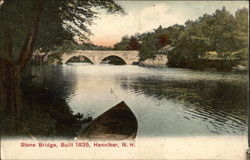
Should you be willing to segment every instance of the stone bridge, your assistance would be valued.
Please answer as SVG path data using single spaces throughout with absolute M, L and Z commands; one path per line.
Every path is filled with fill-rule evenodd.
M 120 51 L 104 50 L 106 51 L 100 50 L 77 50 L 70 53 L 64 53 L 62 56 L 62 63 L 64 64 L 71 58 L 77 56 L 83 56 L 87 58 L 94 64 L 99 64 L 106 58 L 112 56 L 114 56 L 122 59 L 125 63 L 130 65 L 134 63 L 139 61 L 139 51 L 135 50 L 131 51 Z

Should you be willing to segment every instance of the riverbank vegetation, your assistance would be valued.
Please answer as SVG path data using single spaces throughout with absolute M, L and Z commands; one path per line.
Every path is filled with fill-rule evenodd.
M 154 58 L 159 54 L 166 54 L 168 57 L 168 66 L 173 67 L 179 67 L 195 69 L 209 69 L 213 68 L 222 71 L 230 71 L 233 66 L 242 65 L 246 67 L 247 66 L 248 52 L 248 9 L 246 8 L 238 9 L 233 16 L 224 6 L 221 10 L 217 9 L 212 15 L 206 14 L 195 20 L 187 20 L 184 25 L 176 24 L 166 28 L 160 26 L 151 32 L 140 34 L 136 34 L 132 36 L 124 36 L 120 42 L 114 45 L 114 50 L 139 50 L 140 57 L 141 61 L 150 58 Z M 174 49 L 164 51 L 163 49 L 169 44 Z

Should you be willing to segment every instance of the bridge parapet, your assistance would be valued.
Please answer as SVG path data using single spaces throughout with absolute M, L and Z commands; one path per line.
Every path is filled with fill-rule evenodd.
M 128 50 L 120 51 L 107 50 L 103 51 L 97 50 L 76 50 L 68 54 L 66 53 L 62 55 L 62 63 L 64 64 L 71 58 L 77 56 L 84 56 L 91 60 L 93 64 L 100 64 L 104 58 L 111 56 L 116 56 L 124 60 L 125 63 L 126 61 L 126 64 L 133 64 L 133 62 L 138 62 L 139 60 L 139 51 L 135 50 L 129 51 Z

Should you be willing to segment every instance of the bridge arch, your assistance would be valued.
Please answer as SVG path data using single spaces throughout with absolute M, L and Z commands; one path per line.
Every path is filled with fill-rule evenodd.
M 66 63 L 64 64 L 70 63 L 71 59 L 73 62 L 75 60 L 76 63 L 78 59 L 79 61 L 80 62 L 94 64 L 90 59 L 91 58 L 86 57 L 88 56 L 82 55 L 73 55 L 70 57 L 67 58 L 69 59 L 66 59 L 64 63 Z
M 121 58 L 125 63 L 126 64 L 130 65 L 134 63 L 139 61 L 139 51 L 133 50 L 135 51 L 125 51 L 127 50 L 122 51 L 104 50 L 75 50 L 70 53 L 64 53 L 61 58 L 61 62 L 64 64 L 71 58 L 75 56 L 84 56 L 88 58 L 93 64 L 100 64 L 103 60 L 104 59 L 110 56 L 115 56 Z
M 121 57 L 116 55 L 108 55 L 110 56 L 106 56 L 106 57 L 102 59 L 100 63 L 104 63 L 118 65 L 126 65 L 127 64 L 125 60 Z

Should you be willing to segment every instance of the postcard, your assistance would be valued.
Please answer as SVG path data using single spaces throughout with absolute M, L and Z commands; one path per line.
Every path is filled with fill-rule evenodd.
M 1 128 L 1 159 L 5 160 L 16 159 L 20 160 L 47 159 L 179 159 L 209 159 L 214 160 L 249 159 L 248 125 L 249 75 L 249 48 L 249 1 L 177 1 L 87 0 L 83 1 L 79 0 L 0 0 L 0 84 Z

